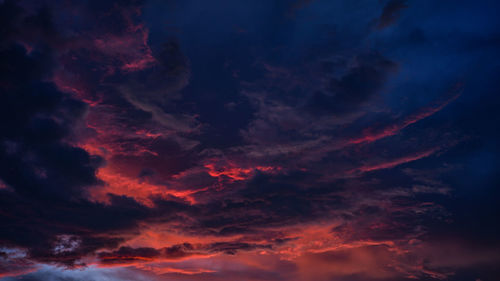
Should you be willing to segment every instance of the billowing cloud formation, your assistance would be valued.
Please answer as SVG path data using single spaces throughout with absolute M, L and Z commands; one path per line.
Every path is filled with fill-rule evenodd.
M 498 105 L 498 20 L 495 14 L 497 2 L 443 1 L 430 4 L 412 1 L 141 1 L 4 1 L 0 1 L 0 250 L 0 280 L 26 280 L 346 280 L 493 280 L 499 274 L 498 207 Z

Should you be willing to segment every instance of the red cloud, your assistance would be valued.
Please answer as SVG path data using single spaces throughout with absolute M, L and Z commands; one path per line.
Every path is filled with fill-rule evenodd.
M 395 135 L 400 131 L 407 127 L 440 111 L 450 103 L 456 99 L 460 96 L 460 90 L 461 86 L 457 85 L 453 91 L 454 95 L 443 102 L 437 103 L 434 105 L 420 109 L 419 111 L 415 113 L 410 115 L 396 123 L 381 129 L 375 129 L 369 128 L 364 130 L 363 136 L 356 138 L 350 139 L 347 144 L 357 144 L 368 143 L 376 141 L 383 138 Z

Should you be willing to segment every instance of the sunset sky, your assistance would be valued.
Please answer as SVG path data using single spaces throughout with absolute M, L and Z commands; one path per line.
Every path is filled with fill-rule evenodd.
M 494 281 L 500 279 L 500 2 L 496 0 L 78 0 L 0 0 L 0 281 L 274 281 Z

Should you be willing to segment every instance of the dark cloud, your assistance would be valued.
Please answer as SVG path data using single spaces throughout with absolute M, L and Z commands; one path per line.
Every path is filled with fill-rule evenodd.
M 233 255 L 237 253 L 237 251 L 241 251 L 259 249 L 269 249 L 273 246 L 269 244 L 265 245 L 260 245 L 238 242 L 219 242 L 211 244 L 208 247 L 210 251 L 217 252 L 224 252 L 222 253 Z
M 382 89 L 388 79 L 390 74 L 395 72 L 398 64 L 385 58 L 378 53 L 356 57 L 354 60 L 354 66 L 346 71 L 340 78 L 331 78 L 326 89 L 322 91 L 315 92 L 308 101 L 306 106 L 308 110 L 314 113 L 331 113 L 337 115 L 347 114 L 357 110 L 359 106 L 365 103 Z
M 193 256 L 207 256 L 214 253 L 223 253 L 229 255 L 234 255 L 240 251 L 249 251 L 257 249 L 272 249 L 272 244 L 253 244 L 242 242 L 214 242 L 216 243 L 204 244 L 194 244 L 187 243 L 172 245 L 172 246 L 159 249 L 151 248 L 144 248 L 121 247 L 117 250 L 110 252 L 101 252 L 97 255 L 101 261 L 106 264 L 124 264 L 137 262 L 141 263 L 154 261 L 171 260 L 177 260 Z
M 408 1 L 387 0 L 380 16 L 380 2 L 367 0 L 356 1 L 232 2 L 111 1 L 47 2 L 5 0 L 0 3 L 0 276 L 10 280 L 307 280 L 489 280 L 498 261 L 498 156 L 497 110 L 498 36 L 495 3 L 446 2 L 414 3 L 397 29 L 380 31 L 396 23 Z
M 406 0 L 391 0 L 387 2 L 387 3 L 384 7 L 381 15 L 379 19 L 378 25 L 377 27 L 381 29 L 385 28 L 393 24 L 399 19 L 401 11 L 409 7 Z
M 74 127 L 87 112 L 87 104 L 73 98 L 66 93 L 61 92 L 53 83 L 48 82 L 56 66 L 56 62 L 50 50 L 45 48 L 38 48 L 28 54 L 26 49 L 16 44 L 11 37 L 2 42 L 7 45 L 0 50 L 1 63 L 0 68 L 2 99 L 0 107 L 0 138 L 1 144 L 0 179 L 10 188 L 1 190 L 1 214 L 10 214 L 1 217 L 2 228 L 0 239 L 3 246 L 26 249 L 28 258 L 42 262 L 72 265 L 82 257 L 99 249 L 116 247 L 124 240 L 118 235 L 103 236 L 99 234 L 122 230 L 129 231 L 134 228 L 138 219 L 150 216 L 148 209 L 129 198 L 123 197 L 111 197 L 110 206 L 87 201 L 87 187 L 104 184 L 96 176 L 96 170 L 104 163 L 101 157 L 91 155 L 81 148 L 75 146 L 71 143 Z M 12 9 L 16 6 L 8 1 L 2 4 L 2 11 Z M 43 9 L 34 18 L 45 17 L 47 12 Z
M 112 252 L 104 252 L 99 254 L 99 258 L 105 263 L 125 262 L 142 261 L 147 260 L 151 260 L 160 256 L 160 251 L 152 248 L 139 248 L 121 247 L 117 250 Z
M 199 206 L 202 211 L 196 214 L 196 223 L 192 225 L 187 225 L 187 231 L 195 233 L 204 233 L 212 235 L 225 236 L 237 235 L 242 233 L 255 235 L 267 228 L 296 224 L 319 218 L 327 214 L 331 215 L 335 211 L 346 207 L 341 193 L 342 187 L 325 186 L 309 189 L 306 182 L 316 175 L 295 172 L 287 175 L 273 175 L 262 173 L 258 173 L 243 187 L 222 201 L 217 201 Z M 265 239 L 271 243 L 280 244 L 279 240 L 272 240 L 276 236 L 271 236 Z M 233 216 L 226 216 L 229 212 Z M 220 247 L 226 245 L 222 243 Z
M 117 250 L 110 252 L 101 252 L 98 256 L 103 263 L 110 264 L 116 264 L 153 261 L 158 260 L 175 260 L 191 256 L 197 254 L 205 254 L 201 251 L 200 246 L 196 247 L 188 243 L 184 243 L 160 249 L 148 248 L 141 248 L 121 247 Z
M 28 197 L 43 198 L 67 198 L 78 197 L 83 193 L 82 186 L 99 183 L 94 174 L 101 161 L 98 157 L 91 156 L 82 149 L 70 146 L 63 141 L 69 136 L 74 120 L 85 113 L 85 104 L 79 101 L 65 97 L 63 93 L 59 92 L 53 84 L 41 80 L 50 75 L 51 69 L 44 66 L 51 62 L 44 53 L 35 53 L 28 57 L 22 47 L 12 47 L 1 51 L 2 62 L 1 67 L 3 91 L 1 110 L 2 125 L 0 124 L 2 145 L 2 178 L 4 182 L 15 189 L 15 191 Z
M 11 276 L 15 276 L 25 274 L 35 270 L 36 266 L 34 262 L 25 259 L 21 257 L 19 258 L 15 258 L 9 257 L 9 254 L 2 252 L 0 256 L 0 278 Z

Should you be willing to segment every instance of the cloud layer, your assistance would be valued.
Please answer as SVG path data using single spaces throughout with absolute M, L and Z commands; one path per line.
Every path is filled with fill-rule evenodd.
M 494 12 L 497 2 L 444 1 L 428 4 L 412 1 L 155 1 L 24 1 L 0 0 L 0 226 L 0 280 L 293 280 L 385 280 L 492 280 L 499 274 L 498 207 L 498 105 L 498 20 Z

